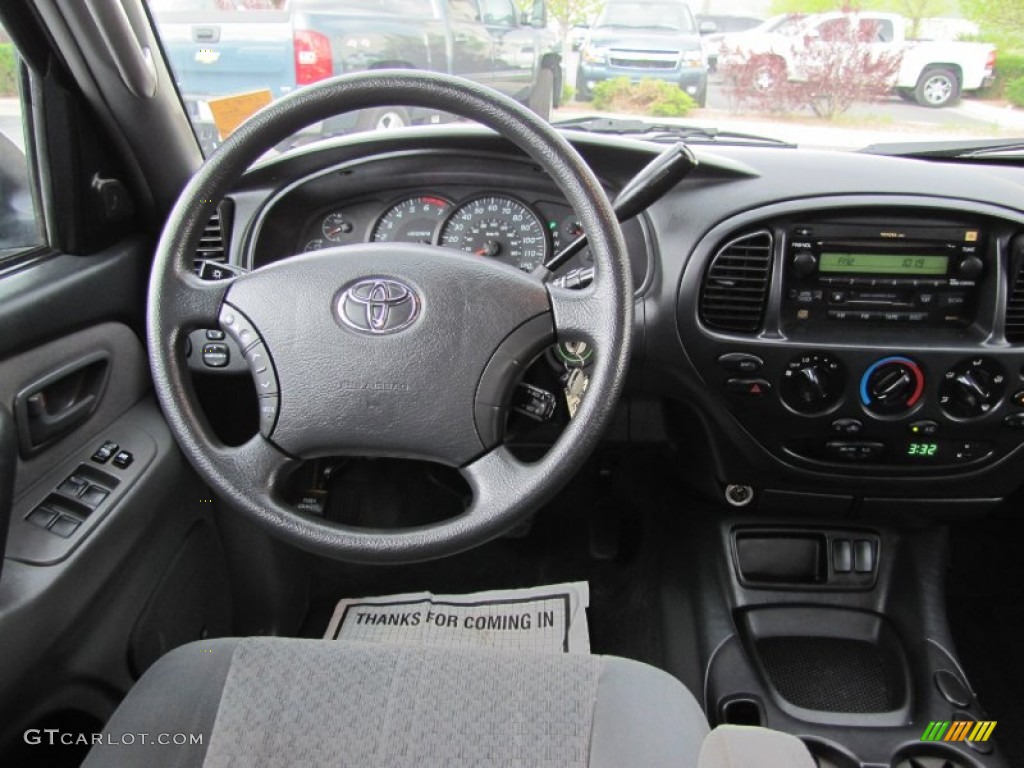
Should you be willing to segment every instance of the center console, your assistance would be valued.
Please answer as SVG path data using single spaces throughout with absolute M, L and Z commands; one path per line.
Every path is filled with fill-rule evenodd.
M 1017 452 L 1024 439 L 1024 276 L 1020 275 L 1024 238 L 1010 223 L 989 217 L 915 210 L 888 211 L 798 213 L 749 226 L 718 242 L 703 263 L 697 307 L 679 305 L 680 326 L 686 351 L 705 385 L 751 438 L 777 458 L 798 469 L 854 476 L 922 477 L 972 472 L 994 464 Z

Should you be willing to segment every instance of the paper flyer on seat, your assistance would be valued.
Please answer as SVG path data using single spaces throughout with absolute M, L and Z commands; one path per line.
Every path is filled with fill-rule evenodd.
M 487 591 L 460 595 L 440 595 L 424 592 L 340 600 L 325 635 L 325 639 L 437 646 L 456 648 L 490 648 L 521 649 L 539 652 L 586 654 L 591 652 L 586 610 L 589 605 L 589 585 L 584 581 L 531 588 Z

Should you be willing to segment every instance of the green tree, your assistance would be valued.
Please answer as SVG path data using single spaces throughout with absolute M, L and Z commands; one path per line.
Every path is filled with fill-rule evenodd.
M 1008 50 L 1024 50 L 1024 4 L 1019 0 L 960 0 L 960 7 L 966 17 L 979 24 L 983 35 L 999 44 Z
M 954 11 L 954 0 L 773 0 L 772 9 L 775 13 L 814 13 L 841 10 L 872 10 L 892 12 L 903 15 L 909 21 L 907 35 L 912 38 L 917 37 L 921 20 L 929 17 L 945 15 Z M 1018 3 L 1021 0 L 1001 0 L 1009 4 Z
M 557 22 L 563 41 L 573 25 L 583 23 L 590 23 L 600 10 L 603 5 L 603 0 L 547 0 L 548 19 Z M 524 12 L 533 7 L 533 0 L 517 0 L 519 6 Z

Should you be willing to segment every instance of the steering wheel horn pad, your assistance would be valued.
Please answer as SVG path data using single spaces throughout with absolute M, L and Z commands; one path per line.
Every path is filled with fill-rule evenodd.
M 307 86 L 272 103 L 240 126 L 207 160 L 183 191 L 167 221 L 155 255 L 148 293 L 147 338 L 155 391 L 171 431 L 189 462 L 222 499 L 277 537 L 313 553 L 350 562 L 383 563 L 414 562 L 450 555 L 479 545 L 513 528 L 555 494 L 585 461 L 611 419 L 626 378 L 632 342 L 633 286 L 627 252 L 610 202 L 590 169 L 559 132 L 521 105 L 485 87 L 455 77 L 408 70 L 383 70 L 343 76 Z M 218 203 L 253 162 L 299 129 L 343 112 L 396 104 L 458 114 L 490 127 L 535 161 L 557 184 L 586 230 L 599 279 L 583 290 L 567 290 L 486 259 L 439 247 L 392 244 L 353 245 L 300 255 L 229 280 L 206 282 L 191 273 L 195 247 Z M 438 523 L 397 529 L 356 528 L 305 515 L 280 496 L 281 483 L 302 459 L 341 454 L 424 458 L 458 467 L 473 496 L 464 513 Z M 530 360 L 553 340 L 584 340 L 597 350 L 587 394 L 574 417 L 542 458 L 526 465 L 500 444 L 502 416 L 513 384 Z M 183 350 L 188 332 L 219 325 L 237 338 L 250 334 L 244 346 L 261 394 L 261 432 L 240 446 L 226 446 L 216 437 L 198 403 Z
M 290 258 L 234 280 L 224 300 L 251 321 L 277 372 L 279 411 L 272 439 L 284 452 L 306 459 L 339 454 L 427 459 L 454 466 L 463 466 L 486 450 L 474 422 L 475 405 L 482 374 L 502 342 L 527 321 L 545 317 L 554 337 L 548 294 L 541 282 L 511 267 L 450 249 L 422 245 L 373 243 L 318 251 Z M 404 326 L 392 331 L 386 323 L 395 314 Z M 360 286 L 354 300 L 350 286 Z

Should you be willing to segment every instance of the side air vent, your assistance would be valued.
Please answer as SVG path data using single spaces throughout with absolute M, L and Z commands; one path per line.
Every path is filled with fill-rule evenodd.
M 196 250 L 195 259 L 197 273 L 202 262 L 214 262 L 225 263 L 228 259 L 227 247 L 230 241 L 231 219 L 232 208 L 229 202 L 225 201 L 219 205 L 217 210 L 210 219 L 202 234 Z
M 699 307 L 701 320 L 709 327 L 720 330 L 751 333 L 761 329 L 767 300 L 772 266 L 773 238 L 769 231 L 763 230 L 731 240 L 715 254 L 708 269 L 702 288 Z
M 1024 342 L 1024 234 L 1016 236 L 1011 242 L 1009 250 L 1011 274 L 1011 283 L 1008 294 L 1006 310 L 1005 333 L 1007 341 L 1014 343 Z

